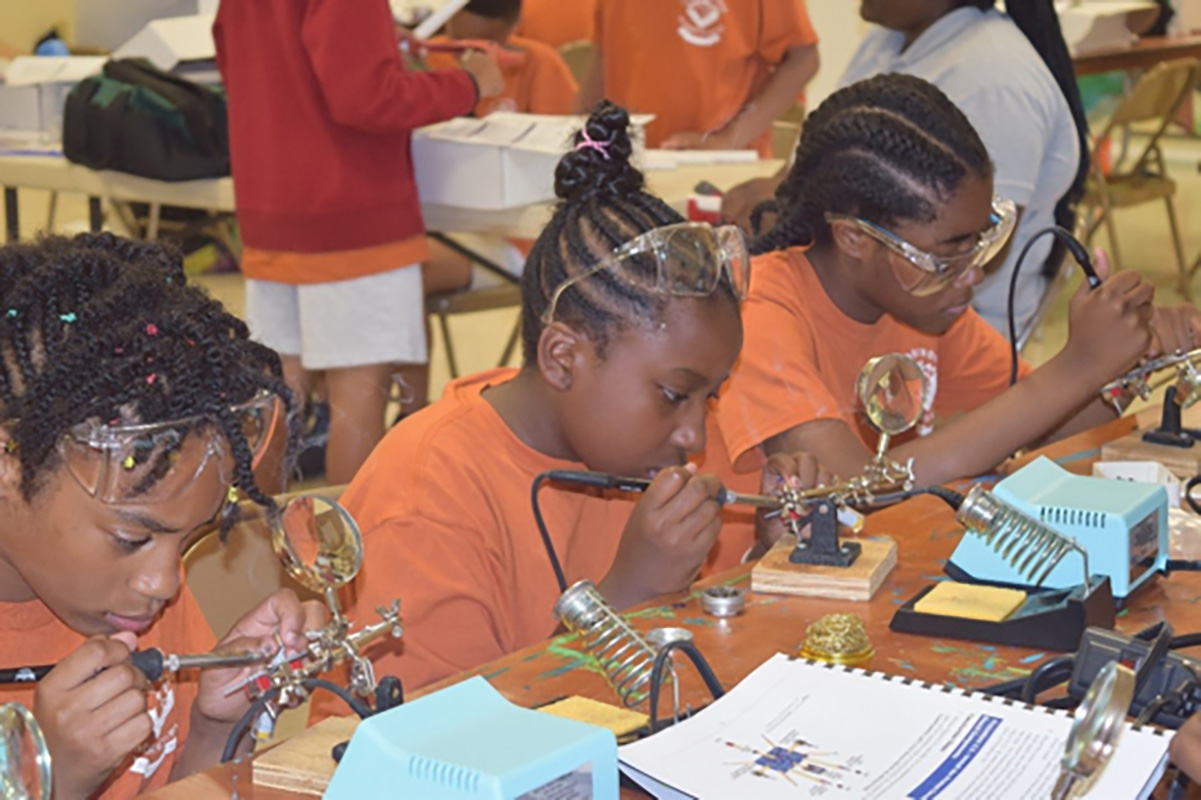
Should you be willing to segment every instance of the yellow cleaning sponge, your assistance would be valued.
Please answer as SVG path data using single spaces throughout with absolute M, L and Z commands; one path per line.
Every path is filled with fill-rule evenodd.
M 620 739 L 648 725 L 650 720 L 647 715 L 579 696 L 572 696 L 551 704 L 540 707 L 539 711 L 565 718 L 592 724 L 610 730 Z
M 997 622 L 1006 619 L 1025 602 L 1027 595 L 1024 591 L 945 581 L 939 583 L 915 604 L 914 609 L 921 613 Z

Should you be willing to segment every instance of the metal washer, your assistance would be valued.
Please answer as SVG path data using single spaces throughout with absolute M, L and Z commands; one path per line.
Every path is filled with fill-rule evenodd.
M 736 616 L 745 610 L 746 602 L 745 591 L 741 588 L 726 586 L 714 586 L 703 591 L 701 595 L 702 608 L 706 614 L 718 617 L 731 617 Z

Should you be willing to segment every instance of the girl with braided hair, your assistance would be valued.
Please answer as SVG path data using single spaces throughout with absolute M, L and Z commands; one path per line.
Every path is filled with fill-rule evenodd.
M 983 144 L 963 113 L 933 85 L 912 76 L 888 73 L 833 93 L 807 120 L 793 166 L 777 195 L 779 215 L 775 227 L 755 242 L 754 280 L 743 310 L 745 344 L 742 357 L 719 404 L 719 424 L 736 467 L 744 470 L 764 454 L 806 450 L 839 475 L 858 475 L 872 455 L 866 444 L 875 440 L 856 411 L 855 376 L 869 358 L 892 352 L 915 357 L 929 381 L 917 438 L 894 440 L 893 458 L 903 463 L 912 457 L 918 483 L 927 485 L 983 473 L 1024 446 L 1100 424 L 1114 415 L 1097 391 L 1149 353 L 1197 346 L 1201 324 L 1195 308 L 1155 309 L 1152 287 L 1130 271 L 1109 277 L 1103 258 L 1096 266 L 1104 282 L 1093 291 L 1084 286 L 1071 301 L 1069 342 L 1059 354 L 1037 371 L 1020 362 L 1017 384 L 1009 388 L 1011 365 L 1008 343 L 969 307 L 984 266 L 1004 245 L 1016 222 L 1013 202 L 994 195 L 993 168 Z
M 0 664 L 57 664 L 39 683 L 0 687 L 0 700 L 30 706 L 46 737 L 53 761 L 55 797 L 129 797 L 216 763 L 229 731 L 249 705 L 242 694 L 225 697 L 225 688 L 250 670 L 210 670 L 193 680 L 151 685 L 129 661 L 134 648 L 157 647 L 167 652 L 206 652 L 215 640 L 180 576 L 182 554 L 214 522 L 228 529 L 235 488 L 266 507 L 274 503 L 256 484 L 253 469 L 282 410 L 293 406 L 275 353 L 249 340 L 246 326 L 186 280 L 179 254 L 156 245 L 91 234 L 68 239 L 52 238 L 0 248 Z M 307 614 L 317 623 L 316 613 L 287 591 L 271 596 L 237 623 L 217 648 L 277 650 L 276 636 L 289 648 L 303 648 Z
M 617 609 L 691 585 L 722 529 L 718 479 L 688 463 L 707 448 L 706 410 L 738 355 L 742 337 L 738 303 L 747 283 L 745 244 L 737 231 L 690 223 L 644 188 L 643 175 L 632 166 L 627 112 L 603 102 L 590 117 L 555 173 L 560 205 L 533 247 L 523 278 L 523 368 L 483 372 L 452 383 L 439 402 L 399 423 L 378 447 L 342 498 L 364 530 L 364 568 L 352 586 L 354 607 L 368 609 L 401 590 L 406 605 L 404 653 L 371 653 L 378 667 L 417 687 L 547 638 L 556 628 L 552 608 L 567 584 L 592 579 Z M 543 487 L 537 496 L 551 543 L 542 542 L 531 506 L 531 486 L 538 474 L 554 469 L 590 469 L 653 481 L 644 495 L 604 494 L 555 485 Z M 771 464 L 770 487 L 783 475 L 803 484 L 819 478 L 813 460 L 783 454 Z M 762 541 L 777 535 L 778 520 L 763 524 Z M 736 564 L 751 537 L 732 556 Z
M 994 165 L 995 191 L 1016 203 L 1020 215 L 1009 245 L 998 253 L 974 299 L 973 307 L 995 328 L 1005 334 L 1009 284 L 1019 254 L 1032 235 L 1054 223 L 1072 230 L 1075 206 L 1083 194 L 1089 160 L 1088 127 L 1068 50 L 1063 38 L 1053 0 L 1008 0 L 1005 14 L 995 9 L 996 0 L 860 0 L 860 16 L 872 25 L 840 79 L 839 88 L 876 75 L 895 72 L 917 76 L 935 84 L 962 110 L 979 134 Z M 1064 250 L 1046 235 L 1035 242 L 1020 271 L 1014 306 L 1019 343 L 1026 341 L 1049 285 L 1063 261 Z M 780 178 L 768 178 L 739 186 L 726 195 L 726 214 L 741 220 L 758 202 L 770 198 Z

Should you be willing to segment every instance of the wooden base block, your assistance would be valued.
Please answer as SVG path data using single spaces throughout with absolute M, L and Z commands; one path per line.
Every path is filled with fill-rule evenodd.
M 1101 461 L 1156 461 L 1161 463 L 1178 478 L 1187 480 L 1201 473 L 1201 443 L 1197 443 L 1191 448 L 1180 448 L 1143 442 L 1142 438 L 1143 430 L 1105 444 L 1101 447 Z
M 336 717 L 327 719 L 264 753 L 252 762 L 253 783 L 258 786 L 284 790 L 308 796 L 322 796 L 328 786 L 336 766 L 331 754 L 333 746 L 351 739 L 359 720 L 354 717 Z
M 795 546 L 795 537 L 786 534 L 753 569 L 751 589 L 756 592 L 821 597 L 857 601 L 868 601 L 897 564 L 897 545 L 891 538 L 855 539 L 862 547 L 862 553 L 851 566 L 845 568 L 791 563 L 788 558 Z

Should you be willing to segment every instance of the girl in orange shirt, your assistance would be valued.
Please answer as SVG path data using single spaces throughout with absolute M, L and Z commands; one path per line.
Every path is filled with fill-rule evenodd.
M 246 326 L 186 281 L 179 254 L 103 234 L 9 246 L 0 250 L 0 563 L 0 662 L 8 667 L 57 663 L 41 682 L 0 687 L 0 702 L 18 702 L 32 708 L 52 755 L 55 798 L 128 798 L 215 764 L 232 727 L 249 706 L 241 692 L 227 697 L 226 687 L 250 674 L 250 668 L 205 671 L 197 680 L 165 680 L 154 686 L 129 662 L 132 648 L 157 647 L 172 653 L 206 652 L 215 641 L 181 578 L 181 555 L 213 519 L 228 525 L 232 486 L 264 505 L 273 504 L 256 486 L 252 465 L 264 446 L 282 401 L 292 407 L 277 354 L 249 340 Z M 270 597 L 235 625 L 218 647 L 275 652 L 277 636 L 288 648 L 303 649 L 306 611 L 290 591 Z
M 743 312 L 746 341 L 741 361 L 720 404 L 720 426 L 734 460 L 753 461 L 753 454 L 805 449 L 839 475 L 857 475 L 871 456 L 853 409 L 853 375 L 869 357 L 904 351 L 918 359 L 929 379 L 923 436 L 898 444 L 891 455 L 900 462 L 912 458 L 919 483 L 934 484 L 987 471 L 1021 447 L 1102 423 L 1114 415 L 1097 391 L 1153 350 L 1191 349 L 1201 340 L 1198 313 L 1190 307 L 1154 309 L 1152 287 L 1130 271 L 1111 276 L 1093 291 L 1083 287 L 1071 301 L 1069 342 L 1055 358 L 1037 370 L 1019 369 L 1023 378 L 1010 388 L 1008 344 L 968 307 L 984 265 L 1001 250 L 1014 222 L 1014 204 L 993 196 L 992 166 L 982 142 L 963 114 L 935 86 L 912 76 L 888 74 L 855 84 L 832 95 L 806 122 L 795 163 L 777 195 L 778 225 L 756 243 L 755 279 Z
M 353 607 L 366 609 L 399 592 L 406 607 L 404 653 L 372 653 L 379 670 L 399 674 L 409 687 L 420 686 L 545 639 L 556 629 L 551 609 L 566 586 L 584 578 L 595 580 L 614 607 L 623 608 L 691 585 L 721 531 L 718 478 L 687 465 L 690 456 L 706 450 L 706 408 L 735 361 L 742 341 L 738 304 L 747 282 L 745 245 L 737 231 L 687 223 L 661 200 L 644 192 L 643 176 L 628 163 L 632 151 L 626 111 L 605 103 L 593 113 L 556 170 L 556 189 L 562 202 L 534 246 L 523 279 L 523 369 L 490 371 L 453 382 L 438 402 L 399 423 L 384 439 L 342 497 L 364 530 L 365 566 L 352 587 Z M 535 476 L 550 469 L 590 469 L 654 480 L 643 496 L 609 495 L 563 486 L 545 486 L 538 495 L 550 542 L 540 539 L 529 496 Z M 783 476 L 810 483 L 818 478 L 813 460 L 782 455 L 770 464 L 769 489 Z M 760 542 L 773 541 L 780 524 L 761 523 Z

